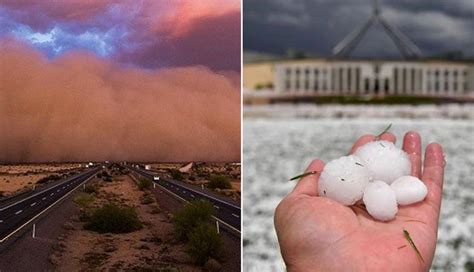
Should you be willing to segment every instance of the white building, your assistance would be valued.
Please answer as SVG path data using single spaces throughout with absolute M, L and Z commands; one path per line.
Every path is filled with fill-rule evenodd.
M 474 63 L 439 61 L 379 61 L 337 60 L 319 60 L 309 61 L 302 61 L 282 62 L 275 64 L 273 85 L 275 94 L 290 95 L 306 95 L 310 94 L 318 96 L 347 95 L 370 95 L 374 96 L 397 95 L 443 97 L 469 97 L 474 96 Z

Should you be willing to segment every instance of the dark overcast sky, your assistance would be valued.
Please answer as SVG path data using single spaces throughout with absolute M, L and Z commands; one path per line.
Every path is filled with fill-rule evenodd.
M 355 28 L 364 23 L 368 18 L 372 10 L 372 0 L 244 0 L 243 10 L 244 14 L 244 49 L 277 54 L 284 54 L 289 48 L 301 50 L 316 55 L 330 55 L 332 47 L 336 44 Z M 474 56 L 474 0 L 381 0 L 382 14 L 387 21 L 399 29 L 415 43 L 422 51 L 424 56 L 436 55 L 444 52 L 462 50 L 465 56 Z M 388 36 L 387 36 L 378 25 L 369 30 L 354 52 L 353 56 L 366 57 L 396 57 L 400 55 Z

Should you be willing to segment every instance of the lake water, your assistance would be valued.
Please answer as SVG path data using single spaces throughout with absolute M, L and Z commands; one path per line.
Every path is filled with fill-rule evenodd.
M 244 271 L 284 271 L 285 267 L 280 255 L 276 236 L 273 225 L 273 212 L 279 202 L 295 185 L 287 180 L 296 174 L 301 173 L 312 159 L 319 158 L 328 161 L 347 153 L 354 141 L 361 135 L 367 133 L 377 134 L 392 122 L 392 131 L 398 138 L 398 147 L 405 132 L 411 130 L 416 130 L 422 135 L 423 146 L 434 141 L 439 142 L 444 148 L 447 161 L 438 241 L 435 258 L 432 268 L 437 269 L 462 271 L 469 263 L 474 267 L 474 196 L 474 107 L 469 105 L 421 106 L 416 107 L 412 106 L 324 106 L 304 105 L 296 106 L 257 106 L 247 107 L 244 111 L 243 184 L 244 220 L 244 249 Z

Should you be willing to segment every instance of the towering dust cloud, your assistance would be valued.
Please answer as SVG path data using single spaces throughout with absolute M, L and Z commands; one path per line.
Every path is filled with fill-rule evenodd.
M 51 61 L 33 49 L 16 41 L 0 40 L 0 162 L 27 162 L 109 160 L 153 161 L 185 161 L 194 160 L 217 161 L 240 161 L 240 87 L 236 82 L 237 75 L 219 74 L 202 67 L 176 68 L 153 70 L 124 67 L 83 52 L 68 53 Z

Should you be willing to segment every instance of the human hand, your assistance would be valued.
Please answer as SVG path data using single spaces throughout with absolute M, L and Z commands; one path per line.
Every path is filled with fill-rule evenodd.
M 429 144 L 426 148 L 424 162 L 422 161 L 420 136 L 415 132 L 408 132 L 403 139 L 403 149 L 409 156 L 412 166 L 412 175 L 420 178 L 428 188 L 428 193 L 424 201 L 406 206 L 400 206 L 396 218 L 388 222 L 380 222 L 370 216 L 363 205 L 345 206 L 328 198 L 318 196 L 318 178 L 324 167 L 324 162 L 320 160 L 313 160 L 305 172 L 317 171 L 315 175 L 309 175 L 301 179 L 289 195 L 276 208 L 274 221 L 282 255 L 289 271 L 426 271 L 430 268 L 434 255 L 437 240 L 438 222 L 441 202 L 445 161 L 442 147 L 436 143 Z M 354 153 L 357 148 L 375 139 L 374 135 L 365 135 L 358 139 L 351 149 L 350 154 Z M 408 231 L 423 260 L 418 255 L 403 233 L 404 229 Z M 385 132 L 380 139 L 395 142 L 395 135 Z

